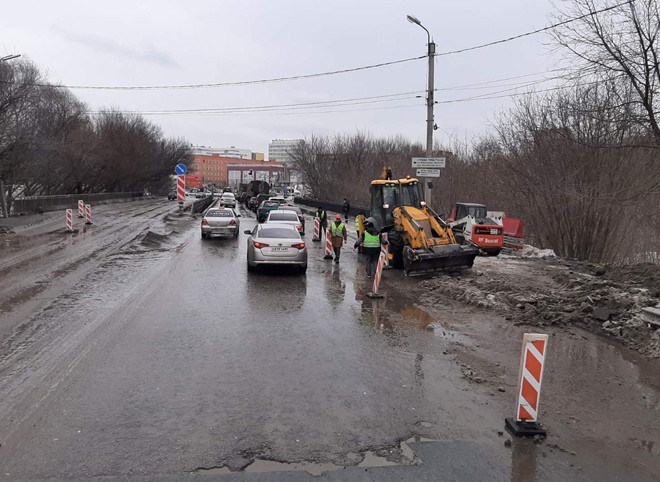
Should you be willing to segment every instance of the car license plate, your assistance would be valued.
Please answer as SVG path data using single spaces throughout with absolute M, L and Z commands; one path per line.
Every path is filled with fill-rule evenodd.
M 274 247 L 271 249 L 275 252 L 284 252 L 288 251 L 288 248 L 286 247 Z
M 491 229 L 490 232 L 491 235 L 497 235 L 499 234 L 499 230 L 497 229 Z

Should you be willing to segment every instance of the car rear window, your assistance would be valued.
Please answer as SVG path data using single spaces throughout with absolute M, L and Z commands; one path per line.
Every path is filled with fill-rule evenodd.
M 298 217 L 295 213 L 291 212 L 283 213 L 277 213 L 271 212 L 270 216 L 269 217 L 269 221 L 298 221 Z
M 233 215 L 230 211 L 224 210 L 217 210 L 213 211 L 208 211 L 206 215 L 208 217 L 233 217 Z
M 279 208 L 282 210 L 293 212 L 294 212 L 298 215 L 302 215 L 302 211 L 299 208 L 282 206 Z
M 283 239 L 292 238 L 300 238 L 299 234 L 295 230 L 291 229 L 281 228 L 265 228 L 258 231 L 257 236 L 259 238 L 279 238 Z

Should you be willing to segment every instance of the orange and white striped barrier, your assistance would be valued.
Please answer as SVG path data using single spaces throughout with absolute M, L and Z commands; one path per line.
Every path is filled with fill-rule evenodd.
M 320 241 L 320 218 L 315 216 L 314 220 L 313 241 Z
M 71 209 L 66 209 L 66 228 L 68 232 L 73 232 L 72 215 L 73 210 Z
M 326 238 L 325 252 L 324 259 L 332 259 L 333 257 L 332 239 L 330 229 L 325 232 L 327 233 Z
M 91 206 L 90 204 L 86 204 L 85 207 L 85 224 L 92 224 L 92 213 Z
M 384 253 L 381 249 L 381 253 L 378 260 L 377 269 L 374 277 L 374 281 L 372 291 L 367 294 L 370 298 L 383 298 L 383 295 L 379 293 L 379 287 L 382 275 L 382 272 L 386 263 L 386 258 Z
M 381 250 L 385 257 L 385 261 L 384 268 L 386 269 L 391 268 L 390 264 L 389 263 L 389 244 L 381 244 Z M 381 235 L 382 239 L 387 242 L 388 240 L 388 233 L 384 231 Z
M 526 333 L 523 337 L 523 344 L 518 383 L 515 418 L 505 418 L 505 425 L 515 435 L 521 436 L 546 435 L 546 431 L 538 424 L 539 403 L 548 338 L 548 334 L 532 334 Z
M 83 218 L 84 216 L 84 201 L 82 200 L 78 200 L 78 218 Z

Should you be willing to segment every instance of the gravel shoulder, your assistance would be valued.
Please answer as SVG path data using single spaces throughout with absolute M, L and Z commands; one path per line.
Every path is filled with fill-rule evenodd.
M 660 305 L 660 265 L 642 264 L 623 267 L 613 267 L 553 258 L 524 258 L 501 256 L 496 258 L 481 257 L 476 260 L 473 269 L 454 276 L 441 276 L 421 282 L 424 293 L 419 301 L 430 306 L 442 302 L 448 297 L 467 304 L 493 311 L 503 316 L 512 324 L 539 327 L 553 326 L 562 327 L 579 327 L 617 340 L 648 358 L 660 358 L 660 331 L 642 316 L 642 309 Z

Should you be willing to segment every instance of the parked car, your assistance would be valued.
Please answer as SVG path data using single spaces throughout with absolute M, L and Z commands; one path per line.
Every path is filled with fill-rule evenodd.
M 240 231 L 240 223 L 239 219 L 240 215 L 236 214 L 234 210 L 229 208 L 211 208 L 206 211 L 201 223 L 201 237 L 204 239 L 212 237 L 213 235 L 232 236 L 237 237 Z
M 276 202 L 263 201 L 256 211 L 258 223 L 262 223 L 266 221 L 269 212 L 278 209 L 280 205 Z
M 170 190 L 168 194 L 168 200 L 176 200 L 177 198 L 177 191 L 175 190 Z
M 236 206 L 236 200 L 234 194 L 229 192 L 223 192 L 220 198 L 219 205 L 221 206 L 225 206 L 235 208 Z
M 258 266 L 267 265 L 294 266 L 304 273 L 307 269 L 307 249 L 298 231 L 290 225 L 284 224 L 257 224 L 252 231 L 245 231 L 249 236 L 247 243 L 247 270 L 253 272 Z
M 295 212 L 302 226 L 302 234 L 305 234 L 305 219 L 303 214 L 300 208 L 293 206 L 284 205 L 280 205 L 279 210 L 284 211 L 290 211 Z
M 293 226 L 298 232 L 303 233 L 303 227 L 299 220 L 298 215 L 294 212 L 278 209 L 269 212 L 266 220 L 266 224 L 285 224 Z

